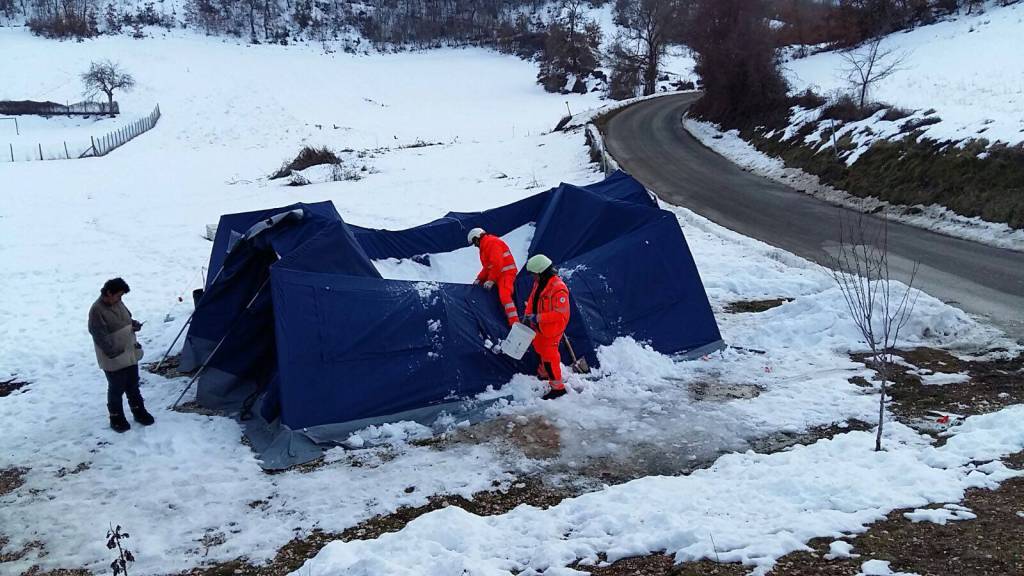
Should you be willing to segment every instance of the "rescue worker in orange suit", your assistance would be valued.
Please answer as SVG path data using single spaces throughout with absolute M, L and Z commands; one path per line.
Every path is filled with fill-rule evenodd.
M 482 267 L 474 282 L 490 290 L 496 286 L 498 290 L 498 297 L 510 327 L 518 321 L 518 313 L 513 298 L 513 289 L 518 269 L 508 246 L 502 239 L 495 235 L 488 233 L 481 228 L 474 228 L 469 233 L 467 238 L 469 243 L 478 247 Z
M 568 287 L 556 274 L 551 260 L 546 255 L 538 254 L 528 259 L 526 270 L 534 275 L 534 284 L 526 304 L 523 323 L 535 330 L 536 335 L 532 343 L 535 350 L 540 357 L 538 372 L 540 378 L 548 381 L 550 389 L 542 398 L 546 400 L 554 399 L 567 394 L 561 375 L 561 362 L 559 345 L 570 318 Z

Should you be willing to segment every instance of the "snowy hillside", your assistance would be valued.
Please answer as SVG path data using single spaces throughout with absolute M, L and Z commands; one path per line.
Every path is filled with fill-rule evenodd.
M 1012 144 L 1024 141 L 1024 52 L 1021 48 L 1021 39 L 1024 34 L 1024 2 L 1002 6 L 991 2 L 983 13 L 963 16 L 887 36 L 879 48 L 906 55 L 902 70 L 879 83 L 870 98 L 907 109 L 925 111 L 933 108 L 941 121 L 924 127 L 924 136 L 941 141 L 980 138 Z M 784 68 L 795 92 L 800 92 L 809 87 L 824 95 L 845 87 L 843 77 L 844 63 L 839 53 L 827 52 L 788 62 Z
M 169 408 L 188 380 L 143 373 L 142 392 L 157 424 L 118 435 L 108 428 L 103 381 L 86 327 L 86 313 L 104 280 L 121 274 L 132 287 L 125 303 L 145 326 L 140 335 L 149 362 L 157 360 L 191 313 L 188 295 L 201 281 L 211 245 L 200 234 L 221 214 L 331 199 L 348 223 L 394 229 L 422 223 L 452 210 L 468 212 L 501 205 L 564 182 L 599 181 L 579 131 L 547 133 L 564 113 L 598 105 L 598 95 L 549 95 L 536 85 L 534 64 L 479 49 L 371 56 L 324 54 L 316 46 L 249 46 L 192 36 L 141 40 L 108 36 L 80 43 L 43 41 L 22 30 L 0 30 L 0 98 L 76 99 L 79 74 L 93 58 L 114 58 L 137 77 L 137 90 L 119 98 L 125 118 L 145 114 L 158 102 L 164 114 L 155 128 L 102 159 L 0 163 L 0 262 L 0 383 L 12 378 L 27 384 L 0 399 L 0 472 L 18 478 L 0 490 L 0 574 L 18 574 L 31 569 L 78 568 L 105 574 L 112 559 L 103 536 L 111 523 L 131 532 L 132 574 L 164 574 L 227 561 L 267 562 L 289 541 L 319 533 L 338 534 L 380 514 L 429 503 L 434 496 L 513 490 L 535 477 L 578 495 L 545 511 L 525 505 L 487 520 L 450 507 L 425 515 L 399 532 L 353 544 L 331 544 L 299 574 L 417 574 L 572 573 L 567 565 L 663 550 L 684 559 L 721 557 L 761 571 L 811 538 L 857 533 L 893 509 L 959 501 L 968 487 L 992 488 L 1016 474 L 997 460 L 1024 447 L 1020 407 L 965 420 L 943 447 L 899 423 L 889 427 L 889 452 L 872 453 L 870 432 L 847 432 L 804 448 L 773 454 L 746 453 L 772 434 L 792 438 L 814 427 L 871 419 L 878 409 L 872 373 L 848 354 L 864 348 L 838 289 L 823 268 L 736 234 L 674 207 L 727 342 L 736 346 L 698 361 L 680 363 L 626 337 L 601 350 L 602 370 L 589 379 L 569 374 L 570 394 L 552 403 L 538 400 L 544 383 L 520 374 L 500 390 L 514 397 L 490 414 L 499 434 L 467 440 L 457 423 L 435 447 L 420 442 L 434 431 L 411 423 L 364 429 L 314 467 L 269 475 L 262 472 L 235 419 Z M 975 352 L 1016 345 L 956 308 L 922 294 L 903 343 Z M 293 187 L 266 177 L 306 144 L 341 149 L 361 179 Z M 556 439 L 544 454 L 528 453 L 506 439 L 516 430 L 548 430 Z M 728 312 L 730 303 L 771 298 L 782 304 L 764 312 Z M 394 277 L 419 277 L 409 262 L 389 262 Z M 454 255 L 452 274 L 470 269 L 471 252 Z M 31 131 L 51 139 L 66 126 Z M 718 388 L 744 392 L 709 399 Z

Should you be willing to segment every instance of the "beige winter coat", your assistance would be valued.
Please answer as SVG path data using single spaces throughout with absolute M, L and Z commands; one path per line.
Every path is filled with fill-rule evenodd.
M 116 371 L 137 364 L 143 358 L 143 351 L 136 339 L 131 313 L 122 302 L 109 306 L 100 298 L 95 301 L 89 311 L 88 327 L 93 339 L 98 366 L 105 371 Z

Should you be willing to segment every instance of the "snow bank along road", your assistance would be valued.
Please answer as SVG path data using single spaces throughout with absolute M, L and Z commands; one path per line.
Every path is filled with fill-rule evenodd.
M 685 94 L 638 102 L 612 117 L 605 129 L 608 149 L 621 165 L 664 200 L 691 209 L 721 225 L 825 265 L 829 253 L 838 244 L 840 213 L 853 211 L 824 202 L 776 182 L 745 171 L 704 146 L 682 128 L 681 117 L 699 95 Z M 906 281 L 915 261 L 920 263 L 916 286 L 938 298 L 972 313 L 984 315 L 1019 341 L 1024 339 L 1024 253 L 992 247 L 889 221 L 888 228 L 890 264 L 899 279 Z

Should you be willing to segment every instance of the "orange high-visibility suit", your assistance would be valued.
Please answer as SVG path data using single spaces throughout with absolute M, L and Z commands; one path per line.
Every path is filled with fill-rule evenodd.
M 551 276 L 538 295 L 538 290 L 541 279 L 536 279 L 526 304 L 525 315 L 535 314 L 537 334 L 532 343 L 534 349 L 540 357 L 540 363 L 538 367 L 538 376 L 549 381 L 551 388 L 555 390 L 564 390 L 564 384 L 562 380 L 559 346 L 570 317 L 568 288 L 558 276 Z
M 513 291 L 517 270 L 516 264 L 507 244 L 500 238 L 494 235 L 486 233 L 479 238 L 479 254 L 482 268 L 476 279 L 476 283 L 481 284 L 490 281 L 497 285 L 499 300 L 510 326 L 518 322 L 518 314 L 513 298 Z

